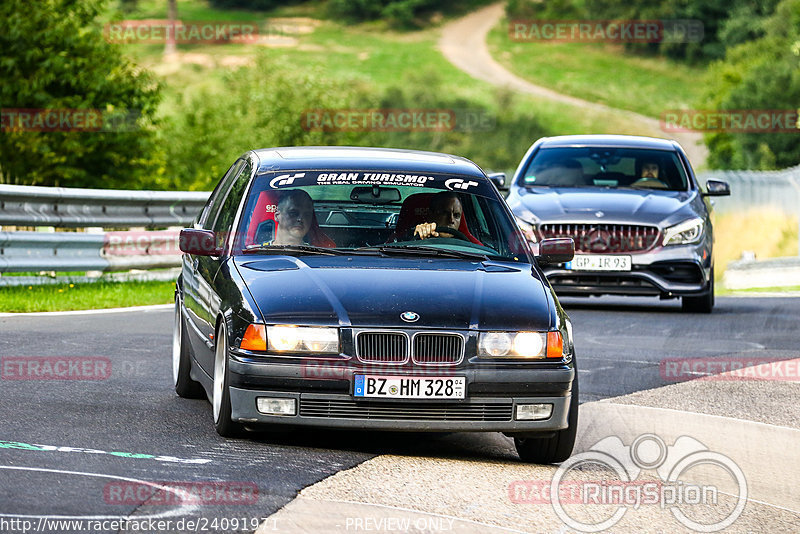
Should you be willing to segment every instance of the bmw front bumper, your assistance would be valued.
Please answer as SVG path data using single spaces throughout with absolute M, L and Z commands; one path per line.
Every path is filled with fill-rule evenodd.
M 466 376 L 466 398 L 461 400 L 403 399 L 363 399 L 352 396 L 353 375 L 375 373 L 375 368 L 365 371 L 348 365 L 332 367 L 323 362 L 304 362 L 258 363 L 234 357 L 229 360 L 232 419 L 244 423 L 259 423 L 336 428 L 352 428 L 403 431 L 455 431 L 548 432 L 568 428 L 567 418 L 571 401 L 571 386 L 576 374 L 573 367 L 565 365 L 554 368 L 531 368 L 483 369 L 472 367 L 425 370 L 425 376 Z M 256 401 L 259 397 L 294 399 L 295 415 L 272 415 L 259 412 Z M 552 412 L 549 418 L 542 420 L 516 420 L 517 408 L 521 404 L 552 404 Z M 408 376 L 415 374 L 384 368 L 380 374 Z

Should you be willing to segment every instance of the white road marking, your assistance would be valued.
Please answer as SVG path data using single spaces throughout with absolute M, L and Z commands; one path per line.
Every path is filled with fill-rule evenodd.
M 150 486 L 167 492 L 174 493 L 180 503 L 184 490 L 138 479 L 121 476 L 43 468 L 11 466 L 0 465 L 0 469 L 51 473 L 73 475 L 119 480 Z M 85 516 L 55 515 L 31 515 L 0 513 L 0 517 L 27 519 L 104 520 L 128 520 L 133 516 L 127 515 L 112 516 L 106 515 Z M 156 514 L 135 516 L 136 520 L 154 519 L 188 515 L 199 509 L 197 505 L 182 504 L 179 508 L 169 510 Z

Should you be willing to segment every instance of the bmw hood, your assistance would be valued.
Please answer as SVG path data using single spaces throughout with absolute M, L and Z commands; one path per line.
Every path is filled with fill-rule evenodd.
M 523 207 L 543 222 L 583 222 L 632 223 L 658 225 L 668 219 L 672 220 L 675 214 L 687 207 L 695 197 L 695 193 L 683 191 L 617 190 L 594 188 L 555 188 L 520 189 L 516 202 L 511 202 L 513 211 L 518 214 Z
M 530 330 L 548 330 L 552 325 L 548 291 L 528 264 L 501 263 L 435 258 L 387 258 L 375 256 L 308 256 L 299 258 L 288 256 L 244 256 L 235 258 L 235 263 L 267 324 L 324 324 L 360 327 L 383 327 L 431 329 Z

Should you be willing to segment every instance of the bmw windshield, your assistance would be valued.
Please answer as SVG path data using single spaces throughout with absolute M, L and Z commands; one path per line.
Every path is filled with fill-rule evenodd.
M 256 176 L 247 196 L 240 219 L 236 253 L 337 254 L 343 253 L 406 256 L 431 256 L 523 262 L 529 262 L 527 247 L 507 209 L 488 180 L 467 176 L 415 173 L 379 173 L 368 171 L 314 171 L 264 174 Z

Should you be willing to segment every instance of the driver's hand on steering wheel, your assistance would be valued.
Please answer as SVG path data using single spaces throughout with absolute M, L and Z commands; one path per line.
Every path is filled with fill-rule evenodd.
M 440 235 L 436 230 L 436 222 L 432 223 L 422 223 L 417 225 L 414 231 L 414 236 L 418 235 L 420 239 L 424 239 L 432 237 L 440 237 Z M 446 237 L 443 233 L 441 237 Z

